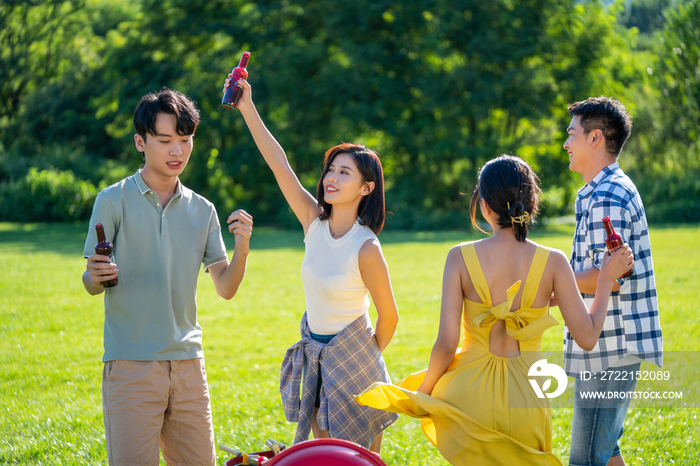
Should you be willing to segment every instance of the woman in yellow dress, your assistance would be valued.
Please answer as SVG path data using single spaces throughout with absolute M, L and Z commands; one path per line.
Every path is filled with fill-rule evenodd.
M 539 352 L 543 331 L 559 323 L 547 312 L 553 291 L 562 315 L 577 343 L 588 351 L 594 347 L 602 330 L 607 302 L 617 278 L 633 266 L 632 252 L 627 246 L 605 257 L 600 271 L 596 297 L 589 313 L 577 288 L 573 272 L 563 252 L 541 246 L 527 239 L 528 225 L 537 214 L 540 192 L 537 177 L 527 163 L 518 157 L 503 155 L 486 163 L 481 169 L 470 207 L 472 222 L 476 226 L 476 209 L 480 210 L 494 232 L 489 238 L 454 246 L 448 254 L 444 271 L 439 332 L 432 351 L 428 369 L 409 376 L 397 385 L 374 383 L 356 399 L 360 404 L 420 418 L 424 433 L 450 463 L 457 465 L 561 465 L 552 451 L 551 439 L 552 433 L 551 413 L 547 398 L 537 398 L 527 374 L 540 358 Z M 465 330 L 461 349 L 457 350 L 460 337 L 460 322 Z

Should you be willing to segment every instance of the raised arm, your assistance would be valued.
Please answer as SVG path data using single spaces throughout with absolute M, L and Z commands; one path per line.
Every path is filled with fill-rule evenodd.
M 240 80 L 239 84 L 243 87 L 243 92 L 237 106 L 240 110 L 258 148 L 266 162 L 272 171 L 285 198 L 306 232 L 309 226 L 319 215 L 321 210 L 315 198 L 302 186 L 290 165 L 283 149 L 266 127 L 258 113 L 256 108 L 252 101 L 251 88 L 250 84 L 244 80 Z
M 380 351 L 384 350 L 388 345 L 395 332 L 399 317 L 396 303 L 391 285 L 388 268 L 382 253 L 381 248 L 377 242 L 368 240 L 361 248 L 358 257 L 359 266 L 363 280 L 369 291 L 378 314 L 378 318 L 375 328 L 375 337 Z
M 605 254 L 597 279 L 595 297 L 589 312 L 579 292 L 573 272 L 564 254 L 559 251 L 553 251 L 553 257 L 555 269 L 554 280 L 554 292 L 562 315 L 573 338 L 582 349 L 589 351 L 595 347 L 601 333 L 607 312 L 608 302 L 617 278 L 632 267 L 634 262 L 631 249 L 625 247 L 617 250 L 611 255 Z
M 467 274 L 466 267 L 459 246 L 454 246 L 448 254 L 444 270 L 443 279 L 439 331 L 431 353 L 429 365 L 423 382 L 417 391 L 430 395 L 436 383 L 447 370 L 455 355 L 456 350 L 459 344 L 463 299 L 462 276 Z

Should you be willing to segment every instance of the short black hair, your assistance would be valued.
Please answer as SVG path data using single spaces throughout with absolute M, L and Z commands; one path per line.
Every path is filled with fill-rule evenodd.
M 470 204 L 470 215 L 473 226 L 481 231 L 476 222 L 476 214 L 479 207 L 479 199 L 483 199 L 498 217 L 498 225 L 503 228 L 513 228 L 517 240 L 524 242 L 528 236 L 528 223 L 533 223 L 539 207 L 539 199 L 541 191 L 538 184 L 539 180 L 532 168 L 521 158 L 510 155 L 502 155 L 489 161 L 480 168 L 479 179 L 472 196 Z
M 193 135 L 200 121 L 200 113 L 196 106 L 195 102 L 179 91 L 166 88 L 156 93 L 150 93 L 143 96 L 135 108 L 133 120 L 136 132 L 146 140 L 147 134 L 155 135 L 155 126 L 158 113 L 174 114 L 177 118 L 176 130 L 179 135 Z
M 316 194 L 318 203 L 323 209 L 319 217 L 322 220 L 328 219 L 333 206 L 324 201 L 324 195 L 323 180 L 333 161 L 339 154 L 346 153 L 352 157 L 364 181 L 374 183 L 374 189 L 361 200 L 358 211 L 358 216 L 361 224 L 369 227 L 375 234 L 379 234 L 383 228 L 385 220 L 385 201 L 383 169 L 378 154 L 362 145 L 350 143 L 342 143 L 331 148 L 324 154 L 324 164 L 321 176 L 317 186 Z
M 601 130 L 606 141 L 606 150 L 615 157 L 618 157 L 626 141 L 631 133 L 632 123 L 631 118 L 623 104 L 616 100 L 602 96 L 600 97 L 592 97 L 586 100 L 574 103 L 568 106 L 569 117 L 580 116 L 580 123 L 586 135 L 597 128 Z

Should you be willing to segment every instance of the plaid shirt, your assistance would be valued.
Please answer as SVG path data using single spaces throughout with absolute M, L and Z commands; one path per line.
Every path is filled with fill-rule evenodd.
M 570 264 L 576 273 L 593 267 L 600 268 L 606 250 L 605 241 L 606 234 L 602 221 L 602 217 L 609 216 L 616 231 L 633 251 L 635 260 L 634 274 L 626 279 L 619 279 L 621 290 L 612 293 L 604 326 L 596 346 L 590 351 L 583 350 L 574 342 L 566 326 L 564 332 L 565 370 L 569 376 L 578 377 L 581 371 L 599 372 L 608 368 L 628 353 L 659 366 L 662 366 L 662 334 L 659 321 L 657 297 L 647 221 L 641 198 L 635 186 L 615 162 L 604 168 L 594 179 L 579 190 L 576 201 L 576 230 L 572 247 Z M 592 306 L 594 295 L 581 293 L 588 308 Z
M 386 367 L 376 342 L 368 313 L 364 314 L 349 325 L 326 345 L 311 338 L 305 312 L 301 322 L 301 340 L 287 350 L 281 369 L 280 390 L 286 418 L 289 422 L 298 422 L 294 444 L 308 439 L 311 427 L 317 388 L 319 369 L 322 377 L 321 398 L 317 419 L 320 429 L 328 431 L 330 437 L 348 440 L 369 448 L 377 435 L 398 419 L 398 415 L 359 405 L 353 397 L 375 382 L 391 383 Z M 302 396 L 299 389 L 303 373 Z

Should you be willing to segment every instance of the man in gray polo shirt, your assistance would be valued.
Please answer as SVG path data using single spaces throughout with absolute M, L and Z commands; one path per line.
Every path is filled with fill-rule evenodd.
M 95 295 L 105 292 L 104 363 L 102 390 L 107 449 L 110 464 L 159 464 L 159 446 L 167 464 L 216 464 L 212 418 L 203 356 L 201 330 L 196 317 L 196 284 L 201 265 L 209 273 L 220 296 L 230 300 L 236 293 L 245 273 L 253 222 L 251 216 L 241 209 L 228 216 L 229 231 L 235 235 L 235 251 L 229 263 L 216 210 L 209 201 L 182 185 L 178 178 L 186 166 L 193 148 L 193 136 L 199 121 L 199 111 L 191 100 L 179 92 L 167 89 L 143 97 L 134 111 L 135 147 L 143 154 L 144 168 L 104 190 L 96 198 L 84 251 L 88 266 L 82 279 L 88 293 Z M 97 222 L 103 224 L 107 240 L 113 242 L 113 263 L 108 256 L 93 254 L 97 240 L 94 226 Z M 116 277 L 119 284 L 106 290 L 101 284 Z

